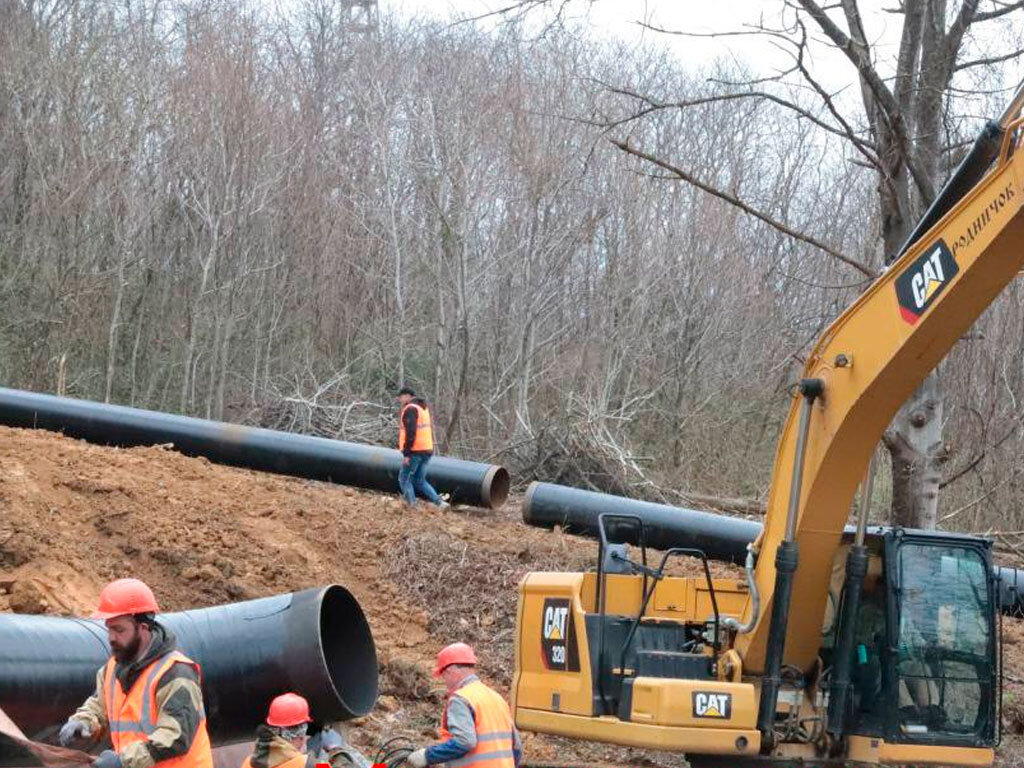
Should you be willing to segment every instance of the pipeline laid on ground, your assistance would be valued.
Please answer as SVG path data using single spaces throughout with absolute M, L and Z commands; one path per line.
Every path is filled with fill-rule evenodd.
M 569 533 L 596 538 L 598 534 L 598 519 L 601 514 L 611 513 L 642 518 L 646 545 L 663 550 L 675 547 L 688 547 L 703 550 L 709 559 L 738 563 L 743 563 L 747 545 L 759 535 L 763 526 L 758 522 L 583 490 L 549 483 L 534 482 L 529 486 L 522 505 L 523 520 L 529 525 L 548 528 L 558 525 Z M 999 581 L 999 601 L 1004 614 L 1024 617 L 1024 569 L 995 566 L 994 571 Z M 638 527 L 623 520 L 609 520 L 606 529 L 611 539 L 617 542 L 637 544 Z
M 382 491 L 397 492 L 397 479 L 403 456 L 397 450 L 126 407 L 10 389 L 0 388 L 0 424 L 14 427 L 47 429 L 98 444 L 125 447 L 168 444 L 188 456 L 202 456 L 218 463 Z M 449 493 L 452 501 L 490 508 L 502 506 L 509 492 L 509 474 L 503 467 L 437 456 L 428 463 L 427 480 L 441 493 Z
M 522 505 L 522 515 L 525 522 L 534 526 L 551 528 L 556 525 L 562 526 L 567 532 L 596 537 L 598 529 L 598 516 L 606 513 L 641 517 L 647 546 L 662 550 L 674 547 L 688 547 L 703 550 L 709 559 L 740 563 L 744 561 L 747 545 L 757 537 L 762 527 L 760 523 L 721 515 L 641 501 L 548 483 L 534 482 L 529 486 Z M 637 544 L 638 528 L 624 520 L 609 520 L 606 527 L 611 537 L 620 542 Z
M 216 745 L 252 739 L 256 725 L 263 721 L 269 701 L 282 692 L 295 691 L 307 698 L 318 723 L 363 716 L 372 710 L 378 693 L 377 659 L 372 634 L 361 607 L 347 589 L 333 585 L 283 595 L 175 613 L 159 614 L 157 620 L 176 635 L 180 649 L 201 665 L 205 706 L 211 739 Z M 0 706 L 31 740 L 52 740 L 59 727 L 94 690 L 97 671 L 110 657 L 106 629 L 101 621 L 47 616 L 0 614 Z M 0 749 L 0 765 L 11 765 L 20 755 L 6 756 Z

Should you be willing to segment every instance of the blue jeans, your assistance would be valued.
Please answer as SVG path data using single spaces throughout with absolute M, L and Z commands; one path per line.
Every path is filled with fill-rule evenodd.
M 431 454 L 413 454 L 409 459 L 409 465 L 403 464 L 398 477 L 399 488 L 406 502 L 412 506 L 416 505 L 416 496 L 417 492 L 436 505 L 440 505 L 441 500 L 436 491 L 425 479 L 426 470 Z

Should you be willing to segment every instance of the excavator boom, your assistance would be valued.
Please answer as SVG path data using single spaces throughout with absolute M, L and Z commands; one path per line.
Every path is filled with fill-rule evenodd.
M 786 636 L 784 663 L 807 671 L 816 660 L 827 593 L 819 587 L 826 583 L 858 483 L 862 479 L 869 457 L 899 408 L 1024 265 L 1024 153 L 1019 151 L 1022 119 L 1005 115 L 995 167 L 892 264 L 823 334 L 808 357 L 802 377 L 824 382 L 823 395 L 815 401 L 809 425 L 795 531 L 800 557 L 792 590 L 801 600 L 800 610 L 790 614 Z M 795 397 L 777 451 L 756 575 L 763 606 L 753 632 L 739 637 L 736 646 L 748 672 L 763 670 L 776 575 L 774 555 L 785 534 L 799 430 L 801 398 Z M 1013 101 L 1019 112 L 1021 95 Z
M 990 541 L 960 534 L 866 527 L 867 504 L 862 504 L 855 533 L 845 529 L 858 483 L 870 487 L 869 459 L 893 416 L 1024 264 L 1024 84 L 1001 119 L 990 123 L 894 260 L 816 342 L 805 364 L 778 444 L 763 530 L 747 552 L 747 580 L 714 578 L 706 560 L 719 542 L 711 519 L 689 547 L 670 547 L 656 566 L 648 562 L 644 515 L 612 509 L 597 515 L 598 556 L 596 573 L 529 573 L 520 585 L 514 691 L 516 722 L 524 729 L 629 745 L 684 751 L 694 765 L 847 764 L 992 765 L 999 729 L 1000 676 L 996 578 L 993 574 Z M 670 562 L 684 557 L 703 561 L 702 576 L 674 576 Z M 639 543 L 642 559 L 632 559 L 626 542 Z

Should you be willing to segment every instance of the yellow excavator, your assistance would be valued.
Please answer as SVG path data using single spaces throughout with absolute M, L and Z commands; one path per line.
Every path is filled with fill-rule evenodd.
M 617 530 L 644 525 L 640 516 L 601 514 L 596 570 L 585 573 L 530 573 L 520 583 L 513 691 L 516 724 L 524 730 L 685 753 L 692 766 L 896 764 L 990 766 L 1000 734 L 1001 666 L 996 584 L 988 540 L 965 535 L 867 526 L 871 457 L 885 428 L 908 397 L 1024 265 L 1024 84 L 1002 116 L 986 127 L 891 264 L 818 339 L 805 365 L 778 445 L 763 531 L 747 551 L 747 580 L 713 578 L 704 552 L 694 548 L 668 548 L 655 567 L 615 540 Z M 704 563 L 702 577 L 669 576 L 677 558 L 696 558 Z M 858 485 L 863 486 L 854 525 L 847 526 Z

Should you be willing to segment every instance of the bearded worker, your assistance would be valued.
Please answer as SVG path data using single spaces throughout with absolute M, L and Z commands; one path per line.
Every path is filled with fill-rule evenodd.
M 59 739 L 62 745 L 69 746 L 77 739 L 96 741 L 108 734 L 114 749 L 102 751 L 91 763 L 97 768 L 214 768 L 202 695 L 199 665 L 177 650 L 175 636 L 155 619 L 159 610 L 153 591 L 141 580 L 128 578 L 111 582 L 101 591 L 98 608 L 91 618 L 105 619 L 112 658 L 97 672 L 95 693 L 74 713 L 60 730 Z

